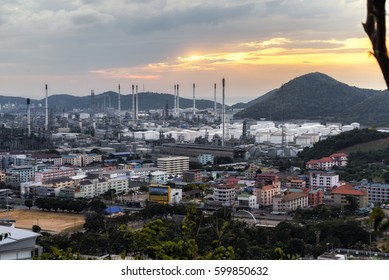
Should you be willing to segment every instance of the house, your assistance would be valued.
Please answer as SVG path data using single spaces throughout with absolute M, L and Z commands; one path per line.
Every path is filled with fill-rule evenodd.
M 0 225 L 0 233 L 11 233 L 7 238 L 0 241 L 0 260 L 27 260 L 31 259 L 36 256 L 40 256 L 43 251 L 42 247 L 36 245 L 36 239 L 40 234 L 27 230 L 6 226 Z

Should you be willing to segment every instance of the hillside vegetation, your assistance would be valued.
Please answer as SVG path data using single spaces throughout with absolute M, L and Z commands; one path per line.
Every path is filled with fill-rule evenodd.
M 333 153 L 338 152 L 362 143 L 367 143 L 381 139 L 385 139 L 389 142 L 389 134 L 372 129 L 354 129 L 354 130 L 342 133 L 338 135 L 329 137 L 326 139 L 318 142 L 313 145 L 313 147 L 309 148 L 308 147 L 298 154 L 298 157 L 303 160 L 306 161 L 313 159 L 318 159 L 322 157 L 328 156 Z

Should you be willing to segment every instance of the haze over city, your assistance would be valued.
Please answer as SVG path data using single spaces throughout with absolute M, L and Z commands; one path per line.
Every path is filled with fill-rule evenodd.
M 196 96 L 211 99 L 214 83 L 218 83 L 220 90 L 222 77 L 227 81 L 226 101 L 230 104 L 241 101 L 246 102 L 275 88 L 295 77 L 310 72 L 322 72 L 348 84 L 366 88 L 384 89 L 385 85 L 374 57 L 368 55 L 371 47 L 361 24 L 366 19 L 366 2 L 349 0 L 337 1 L 284 1 L 216 0 L 211 2 L 200 0 L 193 1 L 145 0 L 128 1 L 118 0 L 26 1 L 4 0 L 0 14 L 0 33 L 3 39 L 0 45 L 0 95 L 44 98 L 44 84 L 49 84 L 50 94 L 65 93 L 75 95 L 88 95 L 93 88 L 98 93 L 117 89 L 117 84 L 121 84 L 122 94 L 130 93 L 132 84 L 139 84 L 140 90 L 169 93 L 173 93 L 173 85 L 179 83 L 182 97 L 190 97 L 192 83 L 196 83 Z

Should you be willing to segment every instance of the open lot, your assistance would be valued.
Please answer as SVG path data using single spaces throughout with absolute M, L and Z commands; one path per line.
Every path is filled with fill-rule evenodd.
M 31 229 L 33 225 L 37 225 L 41 227 L 42 231 L 57 232 L 70 231 L 81 230 L 85 221 L 85 215 L 81 214 L 77 214 L 57 212 L 48 212 L 37 210 L 20 209 L 16 209 L 8 212 L 0 212 L 0 219 L 9 219 L 16 220 L 15 227 L 27 229 Z

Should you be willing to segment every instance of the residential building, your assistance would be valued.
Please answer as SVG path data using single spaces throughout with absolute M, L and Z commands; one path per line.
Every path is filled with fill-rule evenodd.
M 274 173 L 260 173 L 256 175 L 256 184 L 258 188 L 263 187 L 263 186 L 272 184 L 274 180 L 279 180 L 278 175 Z
M 231 206 L 234 204 L 236 197 L 236 188 L 232 186 L 222 185 L 216 185 L 213 189 L 213 197 L 214 201 L 222 203 L 223 206 Z
M 0 260 L 31 260 L 33 257 L 41 255 L 43 251 L 42 247 L 36 245 L 36 239 L 40 234 L 27 230 L 6 226 L 0 225 L 0 233 L 10 233 L 9 237 L 0 241 Z
M 290 179 L 292 180 L 288 180 L 290 181 L 286 183 L 286 187 L 289 188 L 305 188 L 306 186 L 306 181 L 301 179 Z
M 339 186 L 339 175 L 338 175 L 334 173 L 329 173 L 318 171 L 316 172 L 310 172 L 310 187 L 317 188 L 322 188 L 323 190 L 330 191 L 334 188 L 338 186 Z
M 64 165 L 78 166 L 81 167 L 82 165 L 82 159 L 80 154 L 70 154 L 68 155 L 62 155 L 62 161 Z
M 53 167 L 49 169 L 45 169 L 45 170 L 39 172 L 35 172 L 35 182 L 44 182 L 49 181 L 55 179 L 66 177 L 74 176 L 76 175 L 76 171 L 74 168 L 70 167 L 60 166 L 62 167 Z
M 256 209 L 258 208 L 257 199 L 258 198 L 254 195 L 247 192 L 243 192 L 237 196 L 238 205 L 239 209 L 245 209 L 249 210 Z
M 184 171 L 183 174 L 183 182 L 200 182 L 202 181 L 201 170 L 190 170 L 188 171 Z
M 257 198 L 257 202 L 260 207 L 267 207 L 272 205 L 273 203 L 273 196 L 280 194 L 281 190 L 281 186 L 280 181 L 276 180 L 271 185 L 267 185 L 260 188 L 255 188 L 253 189 L 253 193 Z
M 102 155 L 94 154 L 82 154 L 81 157 L 81 161 L 82 165 L 80 166 L 86 166 L 92 163 L 97 162 L 102 162 Z
M 356 199 L 359 208 L 366 208 L 368 205 L 368 193 L 366 189 L 355 186 L 355 187 L 351 185 L 347 184 L 345 184 L 331 191 L 331 199 L 334 204 L 339 205 L 348 205 L 349 203 L 347 197 L 350 196 L 354 197 Z
M 366 186 L 368 193 L 368 199 L 369 203 L 379 203 L 388 202 L 389 200 L 389 184 L 383 184 L 371 183 Z
M 318 188 L 319 189 L 309 189 L 308 194 L 308 205 L 314 207 L 323 204 L 323 193 L 322 189 Z
M 343 167 L 347 165 L 348 161 L 348 155 L 344 153 L 334 153 L 328 157 L 324 157 L 320 159 L 316 160 L 311 160 L 306 163 L 306 167 L 307 169 L 326 170 L 331 170 L 334 166 Z
M 158 158 L 157 163 L 158 168 L 162 171 L 164 171 L 170 175 L 182 175 L 184 171 L 188 171 L 189 169 L 189 157 L 183 156 L 178 156 L 176 157 L 172 157 Z
M 116 194 L 128 191 L 129 181 L 128 177 L 117 177 L 115 178 L 106 178 L 86 179 L 79 182 L 79 185 L 75 193 L 75 197 L 92 198 L 103 194 L 110 190 L 115 190 Z
M 157 170 L 158 171 L 150 172 L 149 176 L 149 180 L 147 180 L 151 183 L 165 184 L 168 180 L 169 179 L 169 175 L 166 172 Z
M 20 182 L 25 182 L 29 181 L 33 179 L 35 175 L 35 169 L 34 167 L 29 165 L 24 165 L 26 166 L 17 166 L 11 167 L 6 170 L 6 174 L 7 173 L 15 175 L 18 175 L 19 177 Z
M 6 182 L 6 173 L 1 171 L 0 172 L 0 182 Z
M 33 154 L 32 157 L 38 163 L 51 163 L 56 166 L 60 166 L 63 165 L 62 159 L 61 155 L 55 154 L 39 153 L 35 153 L 37 154 Z
M 277 212 L 281 212 L 288 213 L 294 211 L 299 208 L 304 208 L 308 206 L 308 194 L 303 192 L 298 192 L 294 193 L 289 193 L 285 195 L 280 194 L 278 195 L 273 196 L 273 211 Z
M 198 162 L 203 165 L 209 164 L 209 163 L 213 164 L 214 162 L 214 155 L 210 154 L 200 154 L 198 157 Z

